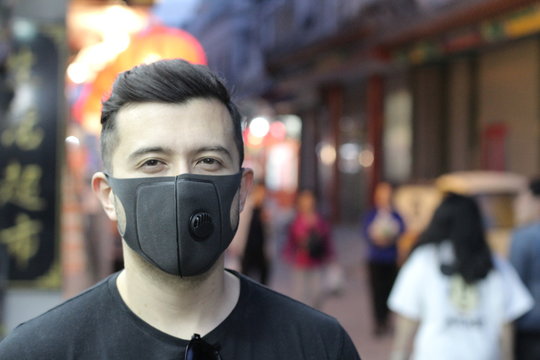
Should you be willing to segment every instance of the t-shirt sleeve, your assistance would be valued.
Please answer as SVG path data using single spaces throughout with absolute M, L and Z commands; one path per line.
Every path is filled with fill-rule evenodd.
M 422 290 L 426 286 L 423 274 L 425 273 L 427 257 L 426 249 L 419 249 L 414 251 L 399 272 L 388 300 L 388 305 L 391 310 L 401 315 L 415 320 L 419 320 L 421 316 L 422 296 Z
M 28 353 L 35 345 L 29 346 L 29 344 L 33 344 L 33 339 L 27 336 L 21 335 L 19 334 L 21 325 L 16 329 L 0 342 L 0 359 L 5 360 L 22 360 L 31 358 Z
M 505 296 L 505 307 L 504 320 L 509 322 L 513 321 L 527 312 L 533 307 L 534 301 L 528 290 L 526 288 L 519 277 L 515 269 L 506 260 L 496 257 L 494 261 L 496 267 L 501 273 L 506 291 L 504 292 Z

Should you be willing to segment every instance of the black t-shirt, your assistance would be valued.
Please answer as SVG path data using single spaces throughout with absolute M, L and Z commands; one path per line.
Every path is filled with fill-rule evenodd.
M 134 314 L 122 300 L 116 285 L 117 274 L 114 274 L 93 287 L 36 318 L 20 325 L 0 343 L 0 360 L 40 359 L 166 359 L 182 360 L 188 341 L 168 335 L 149 325 Z M 228 318 L 203 338 L 209 343 L 219 347 L 222 360 L 311 359 L 353 360 L 360 359 L 349 336 L 335 319 L 318 311 L 258 284 L 233 271 L 241 280 L 240 299 Z

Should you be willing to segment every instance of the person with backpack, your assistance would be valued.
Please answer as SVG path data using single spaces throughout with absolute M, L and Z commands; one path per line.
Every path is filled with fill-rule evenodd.
M 333 249 L 330 225 L 317 210 L 316 198 L 311 190 L 303 190 L 297 195 L 297 210 L 294 219 L 290 225 L 284 251 L 286 260 L 293 266 L 294 293 L 293 297 L 313 307 L 320 307 L 323 294 L 322 285 L 322 269 L 333 257 Z

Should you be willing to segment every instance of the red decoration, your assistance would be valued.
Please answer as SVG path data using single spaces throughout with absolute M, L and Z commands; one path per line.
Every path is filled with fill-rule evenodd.
M 83 101 L 83 105 L 82 110 L 84 114 L 83 121 L 87 121 L 98 122 L 99 114 L 101 110 L 101 101 L 108 96 L 111 90 L 113 82 L 118 74 L 131 68 L 139 64 L 152 62 L 160 59 L 181 58 L 195 64 L 207 64 L 206 55 L 201 45 L 195 37 L 188 33 L 178 29 L 161 26 L 153 26 L 137 34 L 131 40 L 130 46 L 126 50 L 119 54 L 115 60 L 100 71 L 91 86 L 89 94 Z M 88 128 L 95 128 L 96 124 L 92 123 Z

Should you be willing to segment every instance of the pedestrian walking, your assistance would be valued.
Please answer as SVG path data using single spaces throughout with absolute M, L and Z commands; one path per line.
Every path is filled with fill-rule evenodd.
M 267 232 L 268 214 L 265 207 L 266 192 L 266 188 L 263 183 L 257 183 L 254 188 L 248 199 L 251 204 L 250 208 L 251 216 L 245 244 L 241 261 L 241 269 L 242 273 L 251 277 L 257 280 L 264 285 L 268 285 L 269 275 L 269 261 L 266 250 L 267 246 Z
M 446 195 L 427 228 L 420 237 L 419 242 L 401 269 L 389 299 L 389 306 L 397 315 L 396 330 L 391 360 L 413 359 L 418 360 L 430 359 L 447 360 L 487 360 L 512 358 L 512 323 L 531 308 L 533 300 L 509 262 L 494 254 L 486 242 L 481 212 L 474 198 L 451 193 Z M 411 358 L 408 353 L 410 342 L 414 338 Z
M 323 267 L 330 262 L 334 254 L 330 225 L 317 210 L 317 202 L 314 193 L 310 190 L 303 190 L 298 195 L 297 200 L 296 215 L 289 227 L 287 240 L 284 250 L 285 259 L 293 266 L 293 281 L 294 297 L 311 306 L 320 307 L 324 296 L 323 289 Z
M 368 272 L 374 324 L 374 336 L 381 336 L 389 332 L 389 312 L 387 301 L 397 273 L 398 247 L 398 240 L 405 230 L 404 221 L 393 205 L 392 201 L 393 191 L 391 184 L 382 181 L 376 186 L 374 194 L 374 207 L 364 217 L 362 224 L 363 236 L 368 245 Z

